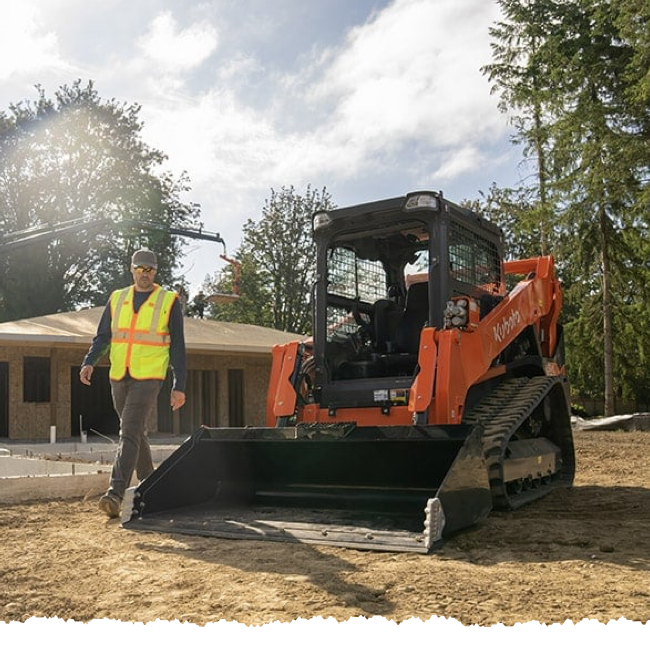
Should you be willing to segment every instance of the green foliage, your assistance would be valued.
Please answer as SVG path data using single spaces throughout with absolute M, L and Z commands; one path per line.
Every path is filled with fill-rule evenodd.
M 168 233 L 169 225 L 194 226 L 198 224 L 198 207 L 181 202 L 180 195 L 189 188 L 186 176 L 177 179 L 160 170 L 165 158 L 163 153 L 146 145 L 141 138 L 140 106 L 101 100 L 91 81 L 84 86 L 79 80 L 70 86 L 62 86 L 50 100 L 42 88 L 37 87 L 38 99 L 10 105 L 8 111 L 0 113 L 0 231 L 9 234 L 36 227 L 51 228 L 66 221 L 84 219 L 89 227 L 3 254 L 0 258 L 0 320 L 9 320 L 73 309 L 78 306 L 104 304 L 111 290 L 132 282 L 129 270 L 130 257 L 136 248 L 147 247 L 159 253 L 160 265 L 157 281 L 165 284 L 173 282 L 174 272 L 183 244 Z M 142 221 L 155 222 L 160 228 L 143 227 Z
M 537 243 L 537 252 L 546 255 L 552 247 L 556 236 L 555 221 L 555 197 L 550 183 L 552 172 L 549 164 L 551 107 L 555 97 L 545 82 L 547 67 L 543 51 L 553 33 L 548 27 L 558 22 L 555 16 L 556 4 L 551 0 L 500 0 L 499 4 L 506 20 L 498 22 L 491 28 L 493 61 L 482 69 L 493 84 L 492 92 L 500 93 L 499 107 L 502 111 L 511 113 L 511 121 L 516 130 L 512 142 L 522 145 L 526 165 L 535 171 L 517 191 L 525 207 L 523 213 L 514 216 L 512 208 L 507 211 L 513 216 L 526 222 L 529 233 L 526 240 L 532 236 Z M 500 200 L 512 205 L 511 199 L 502 196 Z
M 310 333 L 312 320 L 311 293 L 315 270 L 315 248 L 312 238 L 312 216 L 317 210 L 334 208 L 331 197 L 325 188 L 320 191 L 307 187 L 303 195 L 297 193 L 294 186 L 273 190 L 262 211 L 262 216 L 258 221 L 248 220 L 243 229 L 242 245 L 234 256 L 241 264 L 241 298 L 233 303 L 211 307 L 211 316 L 228 321 L 257 324 L 289 332 L 304 334 Z M 230 268 L 223 277 L 210 279 L 203 290 L 205 294 L 231 293 L 233 284 L 233 272 Z
M 479 213 L 484 214 L 487 219 L 501 228 L 504 235 L 506 254 L 506 259 L 522 259 L 538 256 L 540 252 L 540 240 L 538 203 L 528 187 L 512 188 L 499 188 L 496 184 L 492 185 L 487 193 L 480 192 L 480 200 L 476 201 L 472 208 Z
M 648 5 L 638 0 L 499 0 L 505 20 L 492 27 L 494 61 L 483 69 L 501 95 L 501 108 L 514 114 L 515 140 L 524 144 L 525 155 L 532 154 L 537 167 L 536 180 L 516 190 L 492 190 L 487 200 L 498 221 L 508 232 L 511 253 L 526 254 L 539 237 L 541 253 L 548 249 L 556 257 L 565 292 L 564 320 L 570 373 L 574 387 L 584 396 L 605 395 L 606 411 L 611 412 L 616 396 L 639 397 L 648 385 L 648 373 L 630 361 L 642 358 L 647 347 L 644 331 L 647 301 L 641 300 L 646 273 L 637 266 L 643 258 L 639 249 L 646 240 L 648 225 L 648 174 L 650 121 Z

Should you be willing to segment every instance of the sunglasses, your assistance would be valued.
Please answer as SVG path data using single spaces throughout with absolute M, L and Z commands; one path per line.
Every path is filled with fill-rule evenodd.
M 154 269 L 156 268 L 149 266 L 137 266 L 133 268 L 135 272 L 140 274 L 145 273 L 149 273 L 156 270 Z

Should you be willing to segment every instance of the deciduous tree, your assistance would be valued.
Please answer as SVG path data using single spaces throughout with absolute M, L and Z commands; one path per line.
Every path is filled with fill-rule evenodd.
M 132 281 L 128 271 L 131 253 L 137 248 L 146 247 L 158 252 L 161 262 L 158 277 L 162 283 L 171 283 L 183 243 L 168 233 L 169 225 L 198 225 L 199 207 L 182 201 L 181 196 L 189 188 L 186 175 L 176 178 L 162 169 L 166 156 L 143 141 L 139 105 L 101 99 L 92 82 L 78 82 L 60 87 L 51 100 L 39 86 L 36 100 L 16 103 L 0 114 L 0 229 L 5 236 L 37 227 L 48 229 L 72 220 L 82 220 L 86 226 L 75 231 L 57 234 L 36 244 L 0 254 L 0 320 L 9 320 L 73 309 L 78 306 L 103 304 L 112 290 Z M 145 222 L 157 224 L 156 228 L 149 227 Z
M 324 187 L 320 192 L 308 185 L 304 194 L 300 194 L 291 186 L 278 190 L 272 189 L 270 197 L 265 203 L 260 220 L 249 219 L 244 226 L 242 244 L 235 256 L 241 263 L 241 299 L 231 304 L 218 306 L 211 311 L 214 317 L 225 320 L 262 325 L 289 332 L 311 333 L 311 292 L 315 270 L 315 249 L 312 239 L 312 216 L 317 210 L 333 208 L 331 196 Z M 228 273 L 219 281 L 213 278 L 204 289 L 204 293 L 229 293 L 232 289 L 232 276 Z

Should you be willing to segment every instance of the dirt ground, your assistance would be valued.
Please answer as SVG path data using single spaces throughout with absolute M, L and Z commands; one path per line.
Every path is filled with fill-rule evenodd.
M 573 489 L 559 489 L 544 499 L 515 512 L 491 515 L 485 523 L 455 536 L 433 555 L 367 552 L 301 544 L 236 541 L 125 530 L 96 510 L 96 499 L 32 503 L 0 508 L 0 621 L 25 621 L 32 617 L 54 617 L 85 622 L 105 618 L 136 622 L 181 620 L 199 624 L 224 620 L 256 625 L 316 617 L 333 618 L 340 622 L 356 617 L 380 617 L 398 622 L 413 618 L 448 617 L 467 625 L 578 622 L 586 618 L 604 623 L 621 618 L 643 623 L 650 620 L 650 432 L 575 432 L 577 475 Z

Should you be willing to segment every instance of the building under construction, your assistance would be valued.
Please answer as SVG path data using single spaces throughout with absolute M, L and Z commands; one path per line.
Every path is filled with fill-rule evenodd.
M 80 364 L 95 334 L 104 307 L 0 323 L 0 438 L 19 439 L 49 439 L 53 426 L 58 439 L 77 438 L 82 430 L 117 436 L 118 421 L 111 402 L 107 356 L 94 371 L 92 387 L 82 385 L 78 377 Z M 154 411 L 149 427 L 150 434 L 189 435 L 201 425 L 218 426 L 236 426 L 264 423 L 272 346 L 296 340 L 296 335 L 258 326 L 185 317 L 185 334 L 187 357 L 187 402 L 182 410 L 173 413 L 169 405 L 169 377 L 160 393 L 158 409 Z

